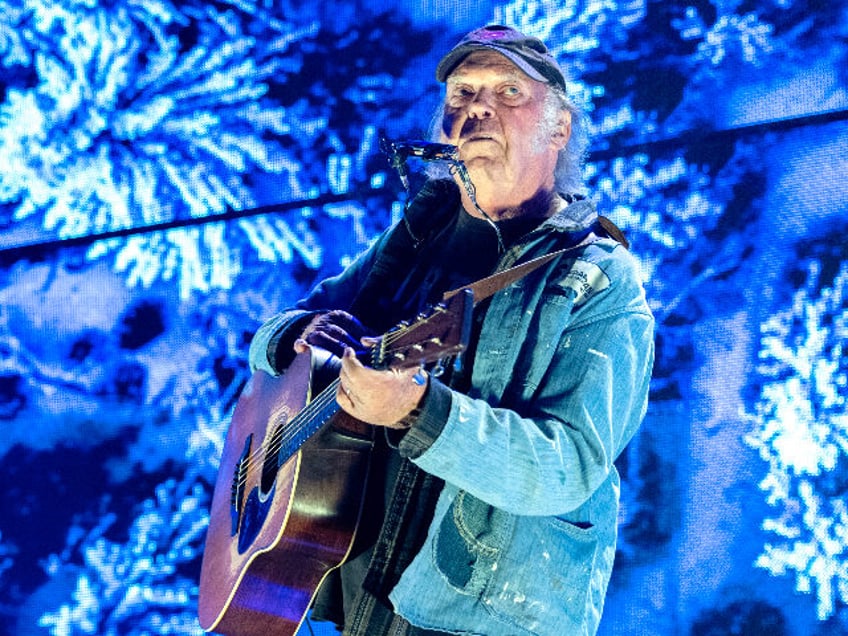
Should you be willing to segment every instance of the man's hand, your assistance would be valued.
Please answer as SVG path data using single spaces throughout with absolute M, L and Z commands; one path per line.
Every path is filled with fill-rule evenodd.
M 399 429 L 408 428 L 399 422 L 417 407 L 426 392 L 428 379 L 423 369 L 417 368 L 401 370 L 377 370 L 364 366 L 356 357 L 352 348 L 347 348 L 342 357 L 339 388 L 335 397 L 342 409 L 359 420 L 370 424 Z
M 315 316 L 294 344 L 295 353 L 303 353 L 307 351 L 310 345 L 319 347 L 341 358 L 346 348 L 358 348 L 362 337 L 369 335 L 363 325 L 352 315 L 342 310 L 334 310 Z

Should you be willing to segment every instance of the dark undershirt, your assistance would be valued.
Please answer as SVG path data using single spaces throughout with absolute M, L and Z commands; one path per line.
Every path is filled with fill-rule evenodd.
M 441 233 L 437 240 L 424 252 L 405 281 L 392 297 L 392 306 L 402 315 L 409 316 L 414 315 L 429 305 L 439 301 L 443 293 L 491 274 L 496 265 L 499 257 L 496 233 L 488 221 L 469 215 L 465 210 L 461 210 Z M 538 219 L 517 218 L 497 223 L 505 244 L 508 245 L 539 223 Z

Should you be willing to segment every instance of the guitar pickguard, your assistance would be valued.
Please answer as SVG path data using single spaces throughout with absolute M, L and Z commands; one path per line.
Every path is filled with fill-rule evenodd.
M 239 553 L 243 554 L 252 546 L 263 526 L 273 503 L 274 486 L 267 495 L 260 495 L 259 488 L 255 486 L 247 496 L 242 514 L 242 521 L 238 535 L 237 545 Z

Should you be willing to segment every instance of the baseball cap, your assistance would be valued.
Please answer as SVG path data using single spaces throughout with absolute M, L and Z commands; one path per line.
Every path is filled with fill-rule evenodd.
M 552 84 L 566 92 L 565 78 L 557 62 L 540 39 L 526 35 L 510 27 L 499 25 L 489 25 L 470 32 L 452 49 L 443 57 L 436 69 L 436 77 L 439 82 L 445 82 L 447 78 L 466 56 L 475 51 L 482 50 L 493 50 L 505 56 L 527 75 L 535 80 Z

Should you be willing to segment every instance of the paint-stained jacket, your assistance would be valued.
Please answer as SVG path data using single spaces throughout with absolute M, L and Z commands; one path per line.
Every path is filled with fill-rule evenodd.
M 452 633 L 492 636 L 595 634 L 600 619 L 615 552 L 620 477 L 612 464 L 636 431 L 645 413 L 653 358 L 653 318 L 647 305 L 636 261 L 623 246 L 609 238 L 601 238 L 575 253 L 566 253 L 493 296 L 479 332 L 472 368 L 471 388 L 465 395 L 435 380 L 398 451 L 445 482 L 425 543 L 389 595 L 396 611 L 416 626 Z M 313 311 L 348 306 L 395 227 L 341 275 L 323 283 L 293 310 L 269 320 L 258 332 L 251 347 L 251 365 L 274 372 L 268 354 L 279 335 Z M 583 199 L 566 207 L 508 250 L 498 268 L 558 249 L 598 220 L 593 206 Z

